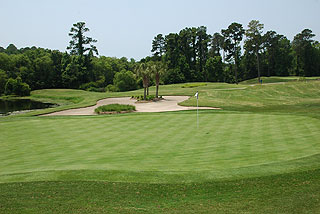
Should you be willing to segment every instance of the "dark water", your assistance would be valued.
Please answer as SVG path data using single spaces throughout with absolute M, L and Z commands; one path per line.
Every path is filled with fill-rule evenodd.
M 28 99 L 16 99 L 4 100 L 0 99 L 0 116 L 7 115 L 13 112 L 26 110 L 41 109 L 53 107 L 57 106 L 57 105 L 49 103 L 44 103 L 35 101 Z

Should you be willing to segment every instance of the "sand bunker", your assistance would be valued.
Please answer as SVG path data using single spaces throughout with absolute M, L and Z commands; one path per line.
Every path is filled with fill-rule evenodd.
M 129 97 L 115 98 L 108 98 L 98 101 L 96 105 L 94 106 L 82 108 L 65 110 L 48 114 L 45 116 L 64 115 L 93 115 L 97 114 L 93 111 L 98 107 L 103 105 L 114 104 L 125 104 L 134 105 L 136 108 L 136 112 L 162 112 L 173 111 L 190 110 L 194 110 L 198 108 L 194 107 L 187 107 L 178 105 L 178 103 L 182 102 L 190 98 L 187 96 L 164 96 L 162 100 L 155 102 L 148 102 L 146 103 L 136 102 L 136 100 Z M 203 107 L 199 107 L 199 109 L 218 109 L 220 108 Z

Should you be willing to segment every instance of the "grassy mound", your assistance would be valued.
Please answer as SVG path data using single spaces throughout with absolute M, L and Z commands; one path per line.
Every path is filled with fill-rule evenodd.
M 114 104 L 111 104 L 107 105 L 100 106 L 94 110 L 98 114 L 113 113 L 113 112 L 117 113 L 126 112 L 131 112 L 136 110 L 135 106 L 130 105 Z
M 292 76 L 284 77 L 273 76 L 269 77 L 261 77 L 262 83 L 262 84 L 271 83 L 283 83 L 288 82 L 301 81 L 299 82 L 308 81 L 319 80 L 320 78 L 320 77 L 300 77 Z M 242 82 L 239 84 L 258 84 L 258 78 L 253 78 L 255 79 L 250 79 Z

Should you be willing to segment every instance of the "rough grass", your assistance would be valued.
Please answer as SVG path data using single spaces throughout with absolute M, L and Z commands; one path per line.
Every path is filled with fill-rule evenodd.
M 114 104 L 111 104 L 107 105 L 100 106 L 97 108 L 95 110 L 96 113 L 101 114 L 109 112 L 114 112 L 118 113 L 123 112 L 130 112 L 135 111 L 135 106 L 130 105 Z
M 164 86 L 160 86 L 160 95 L 184 95 L 193 96 L 184 105 L 197 105 L 193 94 L 199 90 L 199 104 L 203 106 L 223 107 L 221 111 L 199 111 L 200 127 L 196 129 L 196 112 L 146 113 L 107 116 L 13 117 L 0 118 L 0 213 L 315 213 L 319 212 L 320 188 L 320 137 L 320 81 L 291 81 L 282 83 L 257 85 L 253 86 L 247 84 L 233 85 L 221 83 L 212 83 L 194 88 L 181 88 L 182 84 Z M 141 94 L 141 90 L 123 93 L 95 93 L 76 90 L 42 90 L 34 92 L 32 96 L 50 101 L 55 100 L 64 104 L 61 108 L 71 108 L 90 105 L 105 97 L 129 96 Z M 32 112 L 39 114 L 53 109 Z M 155 89 L 151 87 L 149 92 L 153 94 Z

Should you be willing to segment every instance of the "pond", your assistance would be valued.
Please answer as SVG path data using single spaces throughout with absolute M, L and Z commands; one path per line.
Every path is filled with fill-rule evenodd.
M 6 100 L 0 99 L 0 116 L 8 115 L 12 113 L 13 112 L 29 110 L 37 109 L 41 109 L 53 107 L 57 106 L 56 104 L 46 103 L 44 103 L 28 99 L 10 99 Z

